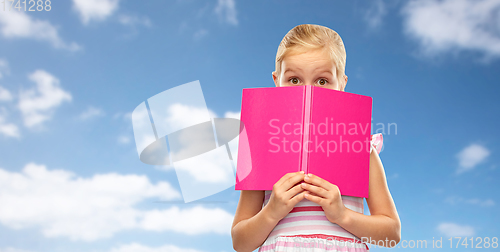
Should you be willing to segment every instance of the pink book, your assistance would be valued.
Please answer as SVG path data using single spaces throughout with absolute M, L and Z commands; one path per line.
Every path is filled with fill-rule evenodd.
M 371 119 L 372 103 L 371 97 L 307 85 L 308 86 L 257 88 L 251 88 L 243 89 L 241 114 L 241 119 L 235 190 L 272 190 L 273 185 L 286 173 L 301 171 L 314 174 L 338 186 L 342 195 L 361 197 L 368 197 Z

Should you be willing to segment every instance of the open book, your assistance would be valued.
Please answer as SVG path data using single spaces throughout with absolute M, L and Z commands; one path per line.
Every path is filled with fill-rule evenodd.
M 251 88 L 243 89 L 241 115 L 241 122 L 236 175 L 235 190 L 272 190 L 273 185 L 286 173 L 302 171 L 316 175 L 338 186 L 342 195 L 361 197 L 368 197 L 369 168 L 372 97 L 307 85 L 305 86 L 258 88 Z

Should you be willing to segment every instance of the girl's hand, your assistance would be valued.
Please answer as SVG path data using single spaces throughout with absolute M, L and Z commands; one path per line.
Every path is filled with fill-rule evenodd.
M 346 208 L 342 201 L 340 192 L 337 186 L 317 176 L 312 174 L 305 175 L 304 181 L 307 183 L 302 183 L 302 187 L 306 190 L 305 198 L 311 201 L 320 205 L 323 209 L 327 218 L 330 222 L 338 224 L 342 222 L 346 213 Z
M 268 203 L 265 207 L 269 208 L 270 215 L 272 219 L 278 221 L 285 217 L 293 208 L 297 203 L 304 199 L 305 190 L 301 186 L 299 182 L 303 181 L 304 177 L 305 176 L 303 172 L 286 173 L 282 178 L 273 185 L 272 193 Z

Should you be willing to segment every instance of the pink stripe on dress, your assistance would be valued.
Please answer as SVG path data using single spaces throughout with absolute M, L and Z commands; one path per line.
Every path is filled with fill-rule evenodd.
M 327 221 L 329 220 L 325 217 L 327 216 L 317 215 L 311 215 L 307 216 L 303 216 L 289 217 L 283 219 L 279 221 L 279 224 L 283 224 L 293 222 L 299 221 L 314 220 L 322 220 Z
M 276 234 L 295 233 L 299 233 L 303 234 L 305 232 L 296 232 L 299 231 L 329 231 L 341 233 L 346 234 L 351 234 L 341 227 L 337 225 L 300 225 L 302 226 L 297 226 L 282 228 L 272 231 L 269 235 L 269 237 L 272 237 L 278 235 Z M 279 228 L 279 225 L 275 226 Z

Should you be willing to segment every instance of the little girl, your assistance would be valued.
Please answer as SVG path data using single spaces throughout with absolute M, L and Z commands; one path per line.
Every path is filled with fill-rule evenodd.
M 259 252 L 276 251 L 309 251 L 313 252 L 326 251 L 368 251 L 367 242 L 386 247 L 394 247 L 400 240 L 401 225 L 397 211 L 387 185 L 384 169 L 378 154 L 382 146 L 382 134 L 371 135 L 371 145 L 369 179 L 369 195 L 366 199 L 371 215 L 364 215 L 363 198 L 341 195 L 337 186 L 313 174 L 306 175 L 300 172 L 286 174 L 274 184 L 272 191 L 258 191 L 242 190 L 231 230 L 234 250 L 241 252 L 253 251 L 259 247 Z M 276 58 L 276 69 L 272 74 L 276 86 L 316 85 L 321 87 L 344 91 L 348 79 L 345 73 L 346 54 L 342 38 L 334 31 L 324 26 L 304 24 L 295 27 L 286 34 L 279 46 Z

